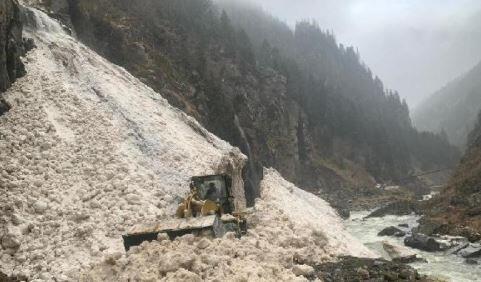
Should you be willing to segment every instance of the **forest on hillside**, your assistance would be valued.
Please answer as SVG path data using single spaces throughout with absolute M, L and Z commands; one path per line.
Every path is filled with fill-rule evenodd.
M 163 1 L 143 0 L 133 7 L 129 1 L 71 1 L 70 13 L 73 25 L 80 39 L 115 63 L 123 66 L 161 93 L 173 104 L 195 117 L 212 132 L 239 148 L 250 157 L 247 172 L 247 189 L 252 196 L 256 194 L 262 166 L 275 167 L 287 178 L 305 188 L 319 187 L 331 194 L 353 197 L 351 192 L 362 187 L 373 187 L 376 182 L 396 182 L 413 172 L 453 166 L 460 153 L 440 134 L 419 132 L 413 127 L 408 107 L 396 91 L 386 89 L 383 84 L 362 61 L 357 49 L 337 43 L 333 33 L 321 29 L 315 22 L 300 21 L 293 31 L 284 23 L 254 7 L 226 2 L 214 3 L 208 0 L 169 0 Z
M 440 90 L 432 95 L 417 108 L 413 116 L 415 125 L 420 129 L 440 133 L 447 136 L 451 143 L 463 149 L 468 147 L 467 136 L 474 127 L 477 120 L 477 115 L 481 108 L 481 63 L 478 63 L 473 69 L 448 84 Z
M 418 132 L 413 128 L 407 103 L 401 99 L 398 92 L 385 88 L 380 78 L 374 75 L 370 69 L 362 61 L 359 52 L 353 47 L 348 47 L 338 43 L 332 32 L 322 30 L 315 22 L 307 21 L 298 22 L 293 31 L 284 23 L 264 12 L 259 8 L 234 1 L 218 1 L 222 9 L 226 11 L 234 24 L 246 31 L 252 41 L 259 64 L 273 68 L 288 78 L 288 94 L 301 104 L 308 114 L 313 125 L 323 127 L 326 134 L 320 139 L 328 140 L 335 136 L 339 136 L 350 141 L 354 144 L 366 144 L 380 154 L 379 160 L 368 160 L 366 164 L 375 175 L 383 172 L 383 160 L 393 160 L 387 167 L 393 168 L 396 162 L 402 166 L 412 167 L 412 156 L 417 155 L 422 168 L 426 169 L 430 164 L 437 163 L 447 165 L 456 158 L 448 148 L 446 155 L 435 156 L 430 150 L 439 152 L 450 146 L 442 134 L 432 134 L 425 132 Z M 412 152 L 415 154 L 406 156 L 405 152 Z

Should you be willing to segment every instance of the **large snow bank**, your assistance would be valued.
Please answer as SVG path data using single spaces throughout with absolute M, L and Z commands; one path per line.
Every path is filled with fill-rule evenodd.
M 123 251 L 121 233 L 139 223 L 151 221 L 174 213 L 176 195 L 183 197 L 188 188 L 189 178 L 194 175 L 212 174 L 222 171 L 237 172 L 238 177 L 245 158 L 239 150 L 209 133 L 194 120 L 171 106 L 158 94 L 122 69 L 108 62 L 63 32 L 62 27 L 39 11 L 30 13 L 30 25 L 37 28 L 27 36 L 34 37 L 37 47 L 27 57 L 26 65 L 28 73 L 4 96 L 14 107 L 0 119 L 0 251 L 0 270 L 10 274 L 19 273 L 48 280 L 53 276 L 70 280 L 81 269 L 109 254 Z M 236 195 L 241 208 L 244 201 L 243 195 Z
M 375 257 L 365 246 L 346 233 L 339 217 L 325 201 L 296 187 L 282 178 L 274 169 L 267 169 L 264 175 L 261 198 L 257 200 L 255 211 L 248 219 L 249 225 L 248 235 L 239 239 L 229 236 L 225 238 L 212 240 L 194 237 L 189 235 L 179 238 L 172 242 L 167 240 L 143 244 L 128 252 L 125 256 L 111 257 L 82 276 L 81 281 L 113 280 L 122 281 L 132 280 L 137 281 L 149 280 L 196 281 L 208 280 L 213 281 L 286 281 L 305 280 L 304 277 L 294 275 L 300 273 L 299 269 L 310 269 L 304 265 L 314 265 L 334 260 L 336 256 L 345 255 Z
M 10 274 L 22 274 L 35 279 L 64 281 L 165 280 L 211 279 L 226 280 L 294 280 L 301 270 L 309 269 L 294 264 L 313 264 L 328 260 L 339 254 L 371 256 L 367 250 L 345 233 L 335 212 L 322 200 L 295 187 L 284 180 L 273 170 L 266 170 L 261 199 L 257 202 L 255 213 L 249 217 L 250 227 L 249 234 L 240 240 L 231 237 L 212 240 L 185 236 L 173 242 L 165 241 L 146 243 L 125 254 L 120 236 L 137 223 L 154 222 L 173 213 L 177 196 L 184 196 L 190 176 L 228 171 L 239 176 L 245 158 L 239 151 L 206 131 L 194 120 L 172 107 L 158 94 L 122 69 L 111 64 L 65 33 L 58 24 L 39 12 L 35 12 L 32 19 L 37 29 L 31 33 L 38 47 L 29 54 L 26 62 L 28 73 L 4 95 L 13 107 L 0 121 L 0 271 Z M 243 195 L 238 194 L 238 207 L 244 204 Z
M 321 234 L 325 239 L 324 251 L 332 256 L 337 256 L 348 255 L 360 257 L 375 257 L 376 255 L 371 252 L 361 243 L 347 232 L 345 230 L 342 220 L 337 213 L 327 202 L 311 193 L 305 191 L 298 188 L 293 184 L 287 181 L 276 171 L 272 169 L 266 169 L 264 180 L 261 185 L 261 196 L 264 203 L 269 205 L 269 209 L 277 211 L 287 217 L 291 223 L 295 228 L 295 233 L 302 238 L 317 234 Z M 311 260 L 315 260 L 315 253 Z M 308 238 L 303 238 L 303 240 L 308 240 Z

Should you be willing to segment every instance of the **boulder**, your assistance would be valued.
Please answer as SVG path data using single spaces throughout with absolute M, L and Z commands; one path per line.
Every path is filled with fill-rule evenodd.
M 407 246 L 418 249 L 430 252 L 442 251 L 447 249 L 447 246 L 439 242 L 433 238 L 419 233 L 413 233 L 412 235 L 405 238 L 403 243 Z
M 383 244 L 383 248 L 388 254 L 393 262 L 402 263 L 410 263 L 421 260 L 423 259 L 418 258 L 416 253 L 406 247 L 394 244 L 387 241 L 383 241 L 382 244 Z
M 456 253 L 464 258 L 477 258 L 481 257 L 481 245 L 477 244 L 469 244 L 469 245 L 462 249 Z
M 468 264 L 473 265 L 477 265 L 478 263 L 479 262 L 475 259 L 469 258 L 465 260 L 465 263 Z
M 402 237 L 406 235 L 406 233 L 405 232 L 401 230 L 396 227 L 392 226 L 391 226 L 384 229 L 377 234 L 379 236 L 389 236 Z
M 469 243 L 461 243 L 457 245 L 450 249 L 450 254 L 457 254 L 463 249 L 469 246 Z

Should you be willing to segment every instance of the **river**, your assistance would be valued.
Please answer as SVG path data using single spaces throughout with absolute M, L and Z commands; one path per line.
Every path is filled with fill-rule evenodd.
M 380 237 L 376 234 L 383 229 L 390 226 L 397 226 L 400 224 L 409 224 L 409 228 L 416 226 L 418 217 L 414 215 L 404 216 L 387 216 L 380 218 L 376 218 L 362 219 L 371 212 L 367 211 L 362 212 L 352 212 L 351 217 L 345 222 L 347 230 L 354 236 L 367 246 L 382 256 L 388 258 L 382 247 L 382 241 L 384 240 L 404 246 L 403 241 L 404 238 L 397 238 L 388 236 Z M 465 263 L 461 257 L 443 252 L 438 252 L 430 253 L 415 249 L 411 249 L 421 257 L 426 259 L 429 263 L 412 263 L 410 265 L 417 269 L 420 273 L 430 275 L 450 281 L 456 282 L 477 281 L 481 281 L 481 265 L 470 265 Z

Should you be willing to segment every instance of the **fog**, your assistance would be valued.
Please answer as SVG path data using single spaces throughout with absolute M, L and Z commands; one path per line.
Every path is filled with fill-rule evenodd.
M 339 42 L 348 45 L 358 47 L 363 60 L 383 81 L 387 88 L 398 90 L 413 108 L 435 91 L 470 69 L 481 60 L 481 1 L 477 0 L 342 0 L 251 0 L 273 15 L 286 22 L 293 27 L 299 19 L 315 19 L 322 28 L 334 31 Z

